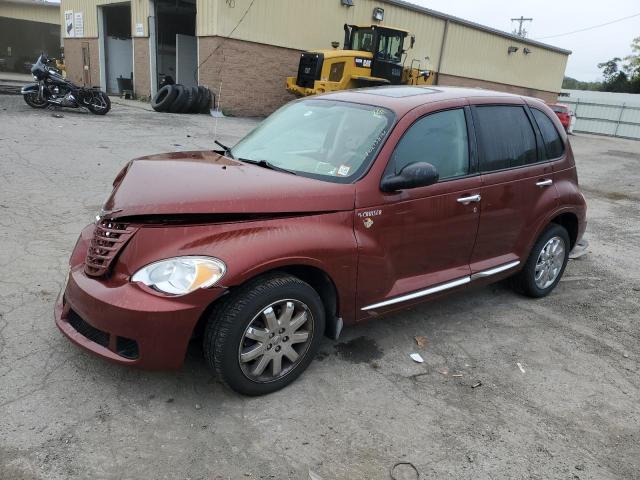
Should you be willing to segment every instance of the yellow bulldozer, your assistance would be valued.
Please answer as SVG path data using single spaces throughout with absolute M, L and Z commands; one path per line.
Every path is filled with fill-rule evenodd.
M 339 90 L 371 86 L 388 85 L 428 85 L 433 83 L 432 71 L 421 69 L 419 63 L 415 66 L 417 60 L 412 60 L 409 66 L 405 66 L 408 50 L 414 47 L 415 36 L 406 30 L 377 25 L 350 25 L 344 24 L 345 37 L 342 51 L 335 41 L 333 50 L 317 50 L 302 53 L 296 77 L 287 77 L 286 89 L 297 96 L 304 96 Z M 408 39 L 408 49 L 405 49 L 405 43 Z

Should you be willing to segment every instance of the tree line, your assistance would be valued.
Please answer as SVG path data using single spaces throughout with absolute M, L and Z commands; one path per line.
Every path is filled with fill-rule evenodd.
M 562 88 L 569 89 L 602 91 L 628 93 L 640 93 L 640 36 L 632 41 L 631 46 L 632 54 L 623 58 L 615 57 L 605 62 L 597 64 L 597 67 L 602 70 L 603 80 L 596 82 L 583 82 L 570 77 L 565 77 L 563 81 Z

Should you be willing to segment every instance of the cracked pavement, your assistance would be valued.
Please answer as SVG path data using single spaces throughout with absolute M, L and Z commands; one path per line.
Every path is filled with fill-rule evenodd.
M 113 365 L 75 347 L 59 333 L 53 321 L 53 305 L 66 273 L 68 257 L 82 227 L 91 221 L 108 194 L 114 176 L 130 158 L 159 152 L 212 148 L 215 128 L 222 143 L 232 144 L 257 124 L 255 119 L 225 118 L 217 121 L 209 116 L 159 114 L 136 102 L 117 102 L 106 118 L 64 109 L 62 119 L 28 107 L 19 96 L 0 96 L 0 419 L 0 479 L 239 479 L 308 479 L 310 470 L 325 479 L 386 479 L 395 462 L 413 462 L 423 479 L 637 479 L 640 466 L 640 142 L 587 135 L 572 136 L 581 184 L 589 202 L 588 255 L 570 263 L 558 288 L 547 299 L 531 300 L 514 294 L 502 284 L 472 290 L 346 330 L 338 343 L 325 339 L 319 357 L 293 385 L 267 397 L 243 398 L 223 387 L 207 369 L 197 344 L 191 347 L 184 368 L 170 372 L 148 372 Z M 408 356 L 419 351 L 426 363 L 416 365 Z M 427 337 L 426 347 L 416 346 L 415 335 Z M 407 468 L 402 478 L 416 478 Z

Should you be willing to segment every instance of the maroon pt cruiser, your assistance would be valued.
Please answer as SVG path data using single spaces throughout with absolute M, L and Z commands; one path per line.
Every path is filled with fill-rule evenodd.
M 232 389 L 251 396 L 281 389 L 303 372 L 316 354 L 322 335 L 337 338 L 343 326 L 360 322 L 462 289 L 511 277 L 514 288 L 531 297 L 542 297 L 554 289 L 563 274 L 571 248 L 583 237 L 587 205 L 579 189 L 571 147 L 557 117 L 541 100 L 482 90 L 399 86 L 348 91 L 294 101 L 273 114 L 235 146 L 218 151 L 180 152 L 143 157 L 129 162 L 114 180 L 113 190 L 95 222 L 83 230 L 70 259 L 70 274 L 55 307 L 56 324 L 71 341 L 113 362 L 149 368 L 177 368 L 182 364 L 189 341 L 200 332 L 207 362 Z

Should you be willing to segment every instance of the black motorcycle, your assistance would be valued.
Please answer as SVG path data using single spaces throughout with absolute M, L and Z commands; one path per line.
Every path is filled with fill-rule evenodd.
M 38 82 L 25 85 L 20 91 L 26 103 L 33 108 L 44 108 L 50 106 L 77 108 L 85 108 L 96 115 L 104 115 L 111 109 L 111 103 L 109 97 L 97 87 L 79 87 L 64 78 L 58 70 L 48 65 L 49 59 L 42 53 L 30 71 Z

